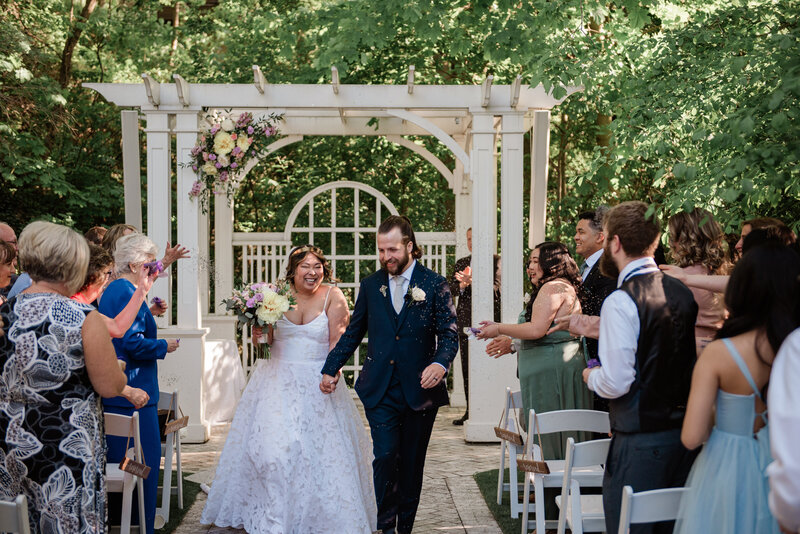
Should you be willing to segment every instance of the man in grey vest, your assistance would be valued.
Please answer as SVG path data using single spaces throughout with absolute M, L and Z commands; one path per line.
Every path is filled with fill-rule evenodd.
M 600 260 L 604 274 L 616 279 L 618 288 L 604 302 L 600 317 L 599 356 L 601 367 L 584 370 L 584 379 L 591 390 L 610 401 L 609 411 L 613 436 L 606 464 L 603 485 L 603 500 L 606 522 L 606 532 L 613 533 L 618 531 L 622 488 L 630 484 L 635 492 L 668 487 L 683 486 L 696 453 L 683 448 L 680 437 L 696 354 L 694 335 L 697 307 L 690 290 L 679 281 L 660 272 L 653 258 L 661 230 L 654 216 L 647 217 L 647 204 L 640 202 L 625 202 L 610 210 L 604 220 L 605 250 Z M 672 532 L 673 524 L 659 523 L 633 526 L 631 533 Z

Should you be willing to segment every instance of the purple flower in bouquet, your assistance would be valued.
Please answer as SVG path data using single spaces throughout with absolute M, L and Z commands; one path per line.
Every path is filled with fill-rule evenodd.
M 257 302 L 262 302 L 264 297 L 263 293 L 258 292 L 254 297 Z
M 220 181 L 224 182 L 228 180 L 229 176 L 227 171 L 224 171 L 220 173 L 219 177 Z
M 250 290 L 255 291 L 257 291 L 261 289 L 265 284 L 266 283 L 260 282 L 259 283 L 255 283 L 250 286 Z
M 191 167 L 194 172 L 197 172 L 198 170 L 198 169 L 197 165 L 192 165 L 192 167 Z
M 230 164 L 230 168 L 233 169 L 237 168 L 238 166 L 239 165 L 235 162 L 233 162 Z
M 217 158 L 216 154 L 212 153 L 209 154 L 209 158 L 211 161 L 215 161 Z
M 247 129 L 247 131 L 248 135 L 252 135 L 254 132 L 254 128 L 252 126 L 248 126 Z
M 239 146 L 235 146 L 237 147 L 234 147 L 231 153 L 235 156 L 236 156 L 242 152 L 242 150 Z
M 274 135 L 275 131 L 274 127 L 268 126 L 264 129 L 264 132 L 265 136 L 269 137 L 273 135 Z
M 199 181 L 195 181 L 192 186 L 191 190 L 190 191 L 190 195 L 195 197 L 200 196 L 200 195 L 202 191 L 202 183 Z
M 218 162 L 216 164 L 215 162 L 215 167 L 218 169 L 222 168 L 222 164 Z
M 215 134 L 220 130 L 220 126 L 219 124 L 215 124 L 211 129 L 210 132 L 211 134 Z
M 248 308 L 252 308 L 255 307 L 256 303 L 255 297 L 251 297 L 246 301 L 246 305 Z

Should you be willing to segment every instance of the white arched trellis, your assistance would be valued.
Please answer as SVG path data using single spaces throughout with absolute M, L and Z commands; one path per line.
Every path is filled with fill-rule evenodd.
M 197 138 L 200 114 L 216 109 L 283 114 L 282 139 L 270 147 L 272 151 L 308 136 L 384 136 L 422 156 L 446 178 L 455 195 L 457 256 L 466 255 L 464 231 L 473 226 L 473 321 L 491 319 L 493 276 L 492 254 L 497 251 L 498 206 L 502 231 L 499 244 L 503 258 L 503 321 L 513 321 L 522 305 L 524 233 L 520 223 L 523 217 L 524 134 L 531 132 L 530 220 L 529 245 L 544 239 L 550 110 L 581 87 L 567 87 L 563 98 L 556 98 L 542 86 L 522 85 L 520 76 L 510 85 L 493 85 L 491 75 L 479 86 L 415 85 L 411 68 L 407 83 L 400 85 L 341 85 L 337 71 L 329 85 L 269 84 L 258 66 L 254 66 L 254 84 L 193 84 L 174 74 L 174 83 L 161 83 L 143 74 L 143 84 L 85 83 L 119 106 L 133 108 L 122 112 L 123 171 L 125 190 L 126 222 L 142 227 L 139 140 L 139 120 L 144 117 L 147 155 L 147 233 L 160 247 L 173 240 L 173 220 L 177 221 L 177 240 L 192 250 L 193 260 L 177 262 L 177 300 L 172 300 L 171 279 L 158 279 L 153 290 L 178 309 L 176 325 L 168 317 L 159 321 L 160 333 L 166 337 L 182 337 L 181 349 L 158 365 L 162 383 L 180 387 L 185 410 L 193 422 L 185 429 L 187 441 L 202 441 L 209 435 L 204 406 L 209 402 L 205 384 L 207 339 L 233 340 L 232 318 L 206 312 L 211 308 L 208 270 L 211 235 L 208 218 L 187 195 L 197 175 L 186 165 Z M 502 407 L 505 388 L 516 384 L 514 359 L 494 361 L 473 357 L 470 362 L 471 375 L 483 377 L 470 388 L 470 419 L 464 427 L 469 441 L 495 441 L 493 426 Z M 221 299 L 233 285 L 233 269 L 233 210 L 222 197 L 214 201 L 214 242 L 215 300 Z M 422 147 L 407 140 L 407 136 L 433 136 L 453 153 L 455 165 L 450 169 Z M 475 354 L 482 352 L 483 342 L 471 341 Z M 497 156 L 501 159 L 498 202 Z

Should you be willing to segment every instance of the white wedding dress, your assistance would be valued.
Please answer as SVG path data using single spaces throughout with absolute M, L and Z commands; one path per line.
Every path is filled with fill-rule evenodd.
M 373 457 L 371 443 L 350 393 L 342 380 L 333 394 L 323 394 L 319 388 L 322 368 L 329 349 L 328 317 L 324 311 L 306 325 L 296 325 L 283 317 L 276 323 L 270 360 L 259 360 L 240 401 L 218 464 L 215 477 L 201 519 L 202 524 L 241 528 L 252 534 L 328 533 L 371 534 L 375 529 L 377 515 L 371 465 Z

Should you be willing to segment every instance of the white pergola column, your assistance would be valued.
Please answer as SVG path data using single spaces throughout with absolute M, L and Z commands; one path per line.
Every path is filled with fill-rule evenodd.
M 142 221 L 140 157 L 139 136 L 139 110 L 122 110 L 121 115 L 121 129 L 122 133 L 123 159 L 124 204 L 125 212 L 125 223 L 133 226 L 143 232 Z
M 472 226 L 472 211 L 471 182 L 465 172 L 463 165 L 460 160 L 456 159 L 454 173 L 455 217 L 456 249 L 455 260 L 470 254 L 466 241 L 466 230 Z M 453 382 L 453 390 L 450 396 L 450 405 L 456 407 L 466 407 L 466 399 L 463 382 L 463 376 L 461 364 L 461 352 L 452 364 Z M 465 140 L 465 135 L 452 136 L 456 142 L 463 147 Z
M 213 270 L 211 274 L 215 290 L 213 307 L 214 313 L 204 316 L 202 323 L 210 328 L 208 339 L 217 339 L 236 340 L 236 318 L 227 314 L 224 306 L 221 301 L 232 294 L 234 278 L 233 237 L 234 223 L 234 206 L 232 200 L 230 205 L 225 195 L 219 195 L 214 198 L 214 255 Z
M 530 200 L 530 224 L 528 240 L 528 247 L 532 248 L 545 240 L 547 193 L 547 188 L 549 161 L 550 122 L 550 110 L 534 111 L 533 116 L 533 129 L 531 139 L 531 177 Z
M 178 242 L 189 249 L 192 259 L 178 260 L 177 300 L 178 320 L 176 327 L 160 330 L 159 336 L 169 338 L 181 338 L 180 347 L 159 363 L 159 378 L 162 390 L 174 388 L 180 390 L 180 400 L 184 413 L 189 416 L 189 426 L 181 431 L 186 442 L 196 443 L 207 441 L 211 429 L 204 419 L 205 406 L 204 400 L 205 340 L 207 329 L 202 327 L 201 318 L 200 276 L 204 276 L 201 240 L 203 233 L 201 226 L 205 221 L 202 216 L 199 202 L 189 198 L 188 194 L 197 175 L 191 168 L 181 164 L 191 161 L 191 150 L 197 140 L 198 118 L 196 109 L 176 113 L 177 197 Z
M 146 115 L 147 165 L 147 224 L 146 233 L 152 239 L 163 256 L 167 242 L 171 240 L 171 217 L 172 213 L 171 192 L 171 144 L 169 124 L 169 116 L 166 112 L 148 111 Z M 149 295 L 161 297 L 172 310 L 171 276 L 155 280 Z M 156 324 L 162 329 L 170 324 L 171 311 L 168 311 L 163 317 L 156 317 Z
M 471 170 L 473 210 L 472 301 L 472 312 L 473 324 L 477 325 L 480 321 L 493 319 L 493 255 L 496 245 L 496 216 L 496 175 L 493 114 L 474 112 L 472 126 Z M 470 386 L 470 418 L 465 425 L 466 440 L 473 442 L 488 442 L 497 440 L 493 430 L 503 406 L 505 388 L 514 383 L 516 360 L 509 357 L 496 360 L 489 358 L 485 353 L 486 342 L 472 339 L 470 345 L 469 373 L 472 378 Z
M 502 303 L 502 323 L 515 323 L 523 304 L 523 249 L 524 231 L 522 223 L 523 218 L 524 170 L 524 112 L 504 113 L 502 118 L 501 189 L 501 233 L 502 269 L 501 287 Z

